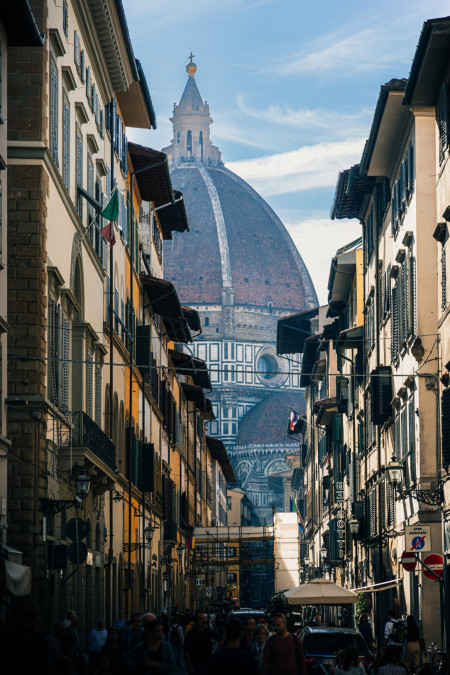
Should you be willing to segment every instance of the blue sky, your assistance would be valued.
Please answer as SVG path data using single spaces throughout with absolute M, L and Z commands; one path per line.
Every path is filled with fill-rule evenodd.
M 333 221 L 329 218 L 338 172 L 359 161 L 364 142 L 368 135 L 380 86 L 394 77 L 407 77 L 424 20 L 450 14 L 448 0 L 378 0 L 375 4 L 349 0 L 123 0 L 134 51 L 144 67 L 157 117 L 157 131 L 130 131 L 131 140 L 159 149 L 168 144 L 172 137 L 170 118 L 174 102 L 178 103 L 187 79 L 185 68 L 191 49 L 198 68 L 196 80 L 203 98 L 208 102 L 214 123 L 211 132 L 212 140 L 220 148 L 226 166 L 248 181 L 273 207 L 290 232 L 312 276 L 320 302 L 326 302 L 330 260 L 337 248 L 360 235 L 360 225 L 353 221 Z

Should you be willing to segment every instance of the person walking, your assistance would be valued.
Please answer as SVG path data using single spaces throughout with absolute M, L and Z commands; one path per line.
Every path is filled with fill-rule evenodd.
M 382 658 L 381 665 L 377 672 L 377 675 L 406 675 L 406 670 L 404 664 L 400 663 L 399 653 L 399 649 L 397 645 L 391 645 L 387 647 L 385 652 Z
M 125 632 L 123 638 L 125 650 L 127 651 L 131 650 L 134 646 L 142 641 L 143 633 L 143 623 L 142 616 L 138 613 L 133 613 L 131 616 L 131 625 L 129 629 Z
M 88 637 L 88 647 L 91 666 L 91 671 L 97 664 L 101 650 L 107 639 L 108 633 L 105 627 L 105 619 L 98 619 L 96 626 L 90 633 Z
M 176 670 L 175 656 L 171 645 L 163 640 L 164 630 L 164 625 L 162 620 L 156 619 L 145 624 L 145 639 L 140 643 L 136 644 L 134 648 L 125 654 L 124 663 L 128 668 L 142 667 L 142 675 L 169 675 Z
M 421 654 L 420 643 L 420 632 L 415 619 L 412 615 L 409 615 L 406 620 L 407 625 L 406 630 L 406 649 L 403 661 L 408 672 L 414 672 L 419 667 Z
M 248 652 L 243 650 L 240 646 L 244 631 L 242 622 L 236 618 L 232 618 L 227 623 L 225 627 L 225 640 L 222 648 L 208 658 L 206 665 L 206 675 L 258 675 L 258 668 L 256 662 Z
M 404 634 L 403 626 L 395 617 L 395 611 L 392 609 L 388 611 L 388 618 L 384 630 L 384 645 L 388 646 L 392 645 L 398 648 L 399 656 L 401 653 L 401 649 L 404 639 Z
M 101 654 L 109 654 L 111 666 L 114 675 L 119 675 L 123 672 L 122 665 L 122 661 L 125 653 L 119 629 L 115 627 L 113 627 L 108 630 L 108 636 L 106 641 L 101 650 Z
M 210 629 L 206 625 L 207 618 L 205 612 L 197 611 L 196 620 L 193 626 L 186 635 L 185 640 L 185 649 L 184 653 L 189 675 L 205 675 L 207 661 L 212 653 L 213 647 L 213 643 L 216 639 L 215 633 Z
M 255 628 L 254 633 L 254 638 L 248 646 L 249 653 L 250 653 L 256 662 L 258 667 L 258 672 L 261 673 L 262 667 L 262 662 L 264 650 L 265 643 L 267 639 L 269 633 L 268 629 L 266 625 L 262 623 L 258 623 Z
M 365 670 L 363 664 L 359 662 L 357 652 L 355 648 L 350 647 L 345 650 L 342 662 L 342 665 L 337 665 L 334 671 L 334 675 L 365 675 Z
M 286 616 L 280 613 L 275 615 L 273 622 L 274 634 L 266 640 L 263 656 L 262 669 L 262 675 L 306 675 L 306 666 L 304 654 L 301 642 L 298 637 L 287 631 L 286 626 Z
M 244 649 L 253 641 L 254 637 L 254 632 L 256 624 L 254 617 L 250 616 L 245 619 L 244 626 L 244 631 L 243 635 L 241 639 L 241 648 Z

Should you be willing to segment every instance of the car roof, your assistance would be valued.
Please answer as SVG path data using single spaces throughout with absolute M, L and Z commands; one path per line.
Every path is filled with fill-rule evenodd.
M 351 628 L 340 627 L 328 626 L 330 627 L 314 626 L 304 626 L 301 630 L 306 630 L 312 633 L 329 633 L 352 634 L 360 634 L 359 630 Z

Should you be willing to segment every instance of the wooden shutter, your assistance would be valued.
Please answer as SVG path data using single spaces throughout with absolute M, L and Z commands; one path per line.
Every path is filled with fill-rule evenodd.
M 82 187 L 83 181 L 83 141 L 80 130 L 77 130 L 76 139 L 76 164 L 77 186 Z M 77 201 L 78 213 L 81 219 L 83 214 L 83 202 L 81 197 L 77 197 Z
M 445 468 L 450 465 L 450 388 L 448 388 L 443 390 L 441 401 L 442 431 L 442 466 Z
M 391 326 L 391 360 L 393 361 L 397 359 L 399 348 L 399 317 L 398 294 L 398 281 L 392 289 L 392 303 Z
M 399 190 L 401 210 L 403 210 L 406 204 L 407 194 L 407 174 L 406 159 L 404 159 L 401 164 L 400 171 L 400 185 Z
M 86 80 L 85 84 L 86 94 L 88 101 L 90 101 L 91 91 L 91 74 L 89 65 L 86 69 Z
M 114 294 L 114 328 L 117 333 L 119 332 L 119 320 L 118 322 L 119 314 L 119 293 L 117 289 L 115 287 Z
M 155 471 L 154 464 L 154 445 L 151 443 L 143 443 L 141 447 L 142 464 L 141 485 L 141 490 L 144 492 L 152 492 L 154 489 L 154 475 Z
M 85 58 L 85 54 L 84 50 L 81 50 L 80 57 L 80 78 L 82 83 L 84 84 L 85 82 L 86 73 Z
M 414 147 L 412 143 L 411 143 L 408 150 L 408 189 L 410 194 L 414 190 L 414 177 L 415 173 L 414 168 Z
M 92 355 L 89 351 L 87 354 L 86 367 L 86 385 L 87 389 L 86 394 L 86 412 L 92 419 L 93 390 L 93 359 Z
M 406 257 L 402 262 L 401 269 L 401 277 L 402 299 L 402 314 L 401 321 L 402 325 L 401 334 L 401 340 L 402 342 L 407 340 L 409 333 L 408 308 L 409 308 L 409 275 L 408 262 Z
M 52 157 L 59 169 L 58 146 L 58 72 L 55 64 L 51 61 L 50 72 L 50 133 L 51 151 Z
M 74 30 L 74 62 L 78 72 L 80 69 L 81 62 L 80 59 L 80 37 L 78 31 Z
M 375 537 L 377 533 L 377 498 L 376 489 L 374 486 L 371 490 L 369 497 L 370 519 L 370 537 Z
M 63 32 L 66 37 L 68 37 L 68 11 L 67 0 L 63 0 Z
M 151 356 L 151 326 L 147 325 L 143 326 L 141 325 L 137 326 L 136 339 L 137 340 L 136 347 L 136 351 L 137 365 L 146 383 L 150 381 Z
M 89 155 L 88 160 L 88 193 L 92 196 L 94 196 L 94 170 L 92 158 Z M 88 203 L 88 209 L 89 225 L 94 216 L 94 210 L 92 205 Z M 94 228 L 91 226 L 89 233 L 91 240 L 93 239 L 93 232 Z
M 62 323 L 62 376 L 61 399 L 61 407 L 66 414 L 69 409 L 69 324 L 68 320 L 64 315 Z
M 416 285 L 416 260 L 414 256 L 409 256 L 409 310 L 410 334 L 414 336 L 417 332 L 417 308 Z
M 95 422 L 101 429 L 102 425 L 102 413 L 101 415 L 102 408 L 101 404 L 102 400 L 102 371 L 101 364 L 97 362 L 95 373 Z
M 439 142 L 439 160 L 440 164 L 444 160 L 445 152 L 448 146 L 447 110 L 447 87 L 445 83 L 441 87 L 439 98 L 438 109 L 437 108 L 438 116 Z
M 68 191 L 70 188 L 70 107 L 66 98 L 64 98 L 63 105 L 63 175 L 64 185 Z
M 55 313 L 56 304 L 53 298 L 50 297 L 48 311 L 48 331 L 49 353 L 48 398 L 55 403 L 56 387 L 56 337 L 55 339 L 56 332 L 55 319 L 56 311 Z
M 95 116 L 95 105 L 96 91 L 96 87 L 95 83 L 92 83 L 91 92 L 91 98 L 90 100 L 91 110 L 94 114 Z

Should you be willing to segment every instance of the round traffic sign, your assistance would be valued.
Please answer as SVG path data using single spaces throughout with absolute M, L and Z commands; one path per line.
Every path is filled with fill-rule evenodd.
M 423 561 L 424 565 L 426 565 L 436 574 L 432 574 L 432 572 L 425 568 L 423 570 L 424 575 L 429 579 L 434 581 L 438 581 L 443 575 L 443 557 L 438 554 L 429 554 Z M 435 575 L 438 575 L 438 579 Z
M 85 538 L 89 531 L 89 527 L 88 523 L 80 518 L 71 518 L 66 524 L 64 531 L 64 535 L 73 541 L 77 540 L 81 540 Z
M 412 539 L 412 547 L 413 549 L 418 551 L 424 548 L 425 544 L 425 537 L 421 536 L 417 536 Z
M 410 551 L 404 551 L 401 557 L 401 563 L 405 571 L 412 571 L 415 569 L 417 560 L 414 552 Z
M 68 547 L 67 553 L 69 561 L 73 563 L 78 565 L 83 563 L 86 559 L 88 550 L 86 544 L 80 541 L 73 541 Z

